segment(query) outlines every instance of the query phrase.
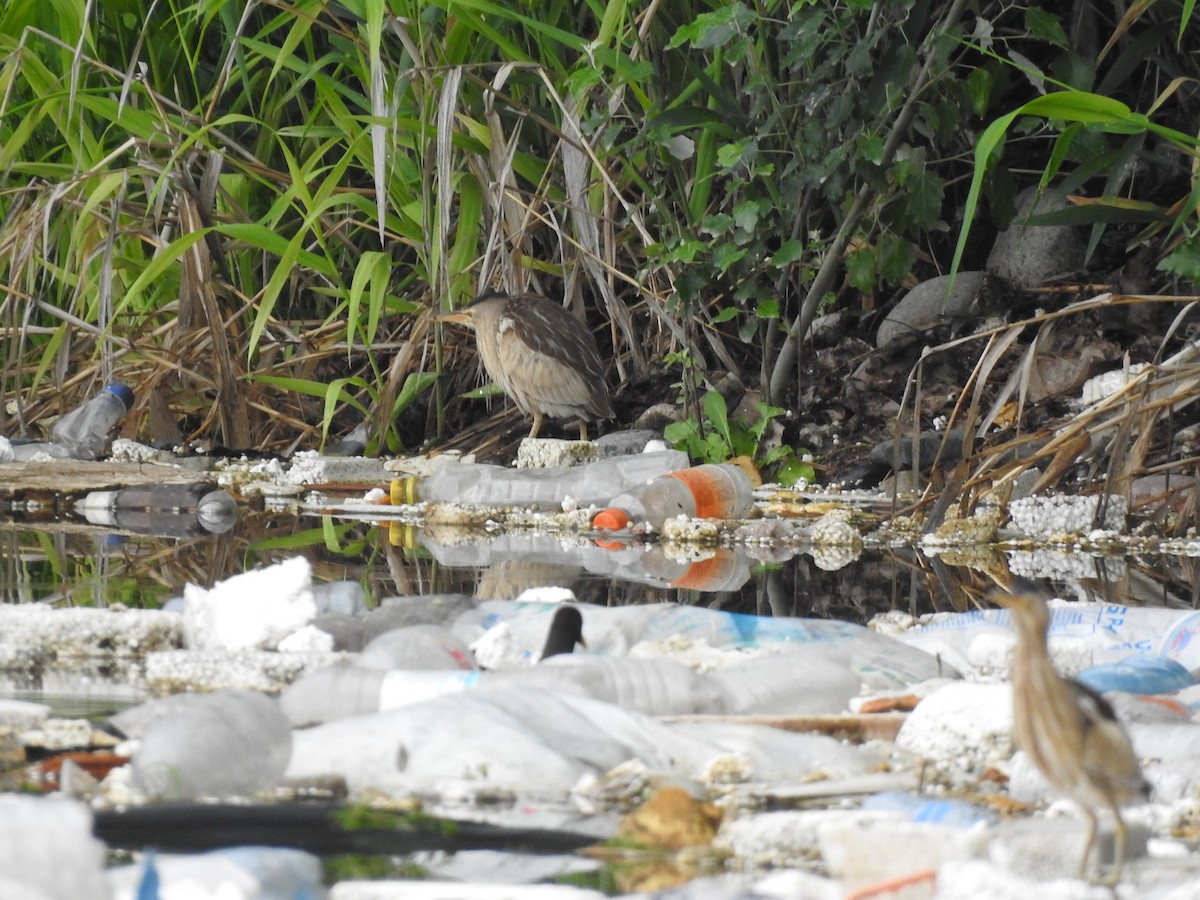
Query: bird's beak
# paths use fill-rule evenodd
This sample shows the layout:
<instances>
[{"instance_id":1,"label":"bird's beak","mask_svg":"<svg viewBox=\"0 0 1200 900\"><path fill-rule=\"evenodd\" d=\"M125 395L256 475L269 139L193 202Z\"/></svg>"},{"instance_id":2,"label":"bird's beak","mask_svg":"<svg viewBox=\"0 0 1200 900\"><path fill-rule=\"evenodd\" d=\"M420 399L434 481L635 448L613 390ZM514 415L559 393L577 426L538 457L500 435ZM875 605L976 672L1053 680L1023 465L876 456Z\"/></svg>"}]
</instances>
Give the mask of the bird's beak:
<instances>
[{"instance_id":1,"label":"bird's beak","mask_svg":"<svg viewBox=\"0 0 1200 900\"><path fill-rule=\"evenodd\" d=\"M469 326L472 321L471 314L464 310L456 310L448 312L442 313L434 316L435 321L450 323L460 324Z\"/></svg>"}]
</instances>

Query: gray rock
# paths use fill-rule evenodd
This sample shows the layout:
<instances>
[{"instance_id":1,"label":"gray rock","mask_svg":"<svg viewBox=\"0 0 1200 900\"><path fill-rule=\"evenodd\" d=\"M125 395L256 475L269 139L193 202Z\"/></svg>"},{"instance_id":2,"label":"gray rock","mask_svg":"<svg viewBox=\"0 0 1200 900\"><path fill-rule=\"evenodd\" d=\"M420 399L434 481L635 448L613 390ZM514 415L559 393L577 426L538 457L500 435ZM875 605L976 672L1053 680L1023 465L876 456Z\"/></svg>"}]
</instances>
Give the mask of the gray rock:
<instances>
[{"instance_id":1,"label":"gray rock","mask_svg":"<svg viewBox=\"0 0 1200 900\"><path fill-rule=\"evenodd\" d=\"M640 429L621 432L610 433L597 438L595 442L600 448L602 458L641 453L649 441L662 439L661 431L649 429Z\"/></svg>"},{"instance_id":2,"label":"gray rock","mask_svg":"<svg viewBox=\"0 0 1200 900\"><path fill-rule=\"evenodd\" d=\"M1065 200L1051 201L1047 194L1040 194L1035 186L1021 192L1016 199L1017 213L1009 227L999 235L987 261L988 272L1008 280L1019 288L1027 290L1038 286L1054 276L1072 272L1083 266L1086 249L1084 239L1079 229L1071 226L1043 226L1025 225L1025 219L1034 214L1072 208Z\"/></svg>"},{"instance_id":3,"label":"gray rock","mask_svg":"<svg viewBox=\"0 0 1200 900\"><path fill-rule=\"evenodd\" d=\"M973 314L977 299L984 286L987 272L960 272L954 277L952 285L950 276L940 276L921 283L910 291L888 314L877 330L876 347L891 345L898 347L922 339L927 330L944 321Z\"/></svg>"}]
</instances>

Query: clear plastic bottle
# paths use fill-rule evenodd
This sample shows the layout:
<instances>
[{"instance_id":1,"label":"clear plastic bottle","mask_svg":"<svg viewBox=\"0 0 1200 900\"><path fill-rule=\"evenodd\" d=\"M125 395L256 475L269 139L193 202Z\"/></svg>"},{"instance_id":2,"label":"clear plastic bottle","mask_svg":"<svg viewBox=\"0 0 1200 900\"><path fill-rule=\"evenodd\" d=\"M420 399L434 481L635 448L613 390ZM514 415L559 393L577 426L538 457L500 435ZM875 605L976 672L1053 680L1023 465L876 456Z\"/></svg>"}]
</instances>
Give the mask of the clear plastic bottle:
<instances>
[{"instance_id":1,"label":"clear plastic bottle","mask_svg":"<svg viewBox=\"0 0 1200 900\"><path fill-rule=\"evenodd\" d=\"M635 487L611 499L609 507L597 514L592 523L597 530L620 530L635 521L647 522L656 529L667 519L681 514L690 517L713 518L738 518L748 513L752 506L752 483L746 471L736 463L707 464L668 473L646 484Z\"/></svg>"},{"instance_id":2,"label":"clear plastic bottle","mask_svg":"<svg viewBox=\"0 0 1200 900\"><path fill-rule=\"evenodd\" d=\"M110 430L126 413L132 406L134 398L132 390L122 382L113 382L85 403L62 416L54 425L51 432L52 442L65 449L70 457L78 459L94 459L102 450Z\"/></svg>"},{"instance_id":3,"label":"clear plastic bottle","mask_svg":"<svg viewBox=\"0 0 1200 900\"><path fill-rule=\"evenodd\" d=\"M613 496L671 471L687 465L687 455L681 451L665 450L610 458L575 467L551 467L540 469L516 469L493 465L448 461L427 477L398 479L392 483L391 500L396 505L425 501L454 502L485 505L536 504L559 506L568 496L581 506L605 503Z\"/></svg>"}]
</instances>

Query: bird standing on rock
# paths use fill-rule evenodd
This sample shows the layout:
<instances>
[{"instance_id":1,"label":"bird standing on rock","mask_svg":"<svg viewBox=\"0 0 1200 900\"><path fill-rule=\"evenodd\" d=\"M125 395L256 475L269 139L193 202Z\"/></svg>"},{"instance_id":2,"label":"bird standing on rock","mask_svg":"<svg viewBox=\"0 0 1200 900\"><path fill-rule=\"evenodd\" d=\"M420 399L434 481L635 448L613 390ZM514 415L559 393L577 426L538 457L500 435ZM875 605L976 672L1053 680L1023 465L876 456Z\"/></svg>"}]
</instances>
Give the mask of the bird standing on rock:
<instances>
[{"instance_id":1,"label":"bird standing on rock","mask_svg":"<svg viewBox=\"0 0 1200 900\"><path fill-rule=\"evenodd\" d=\"M1052 786L1078 803L1089 819L1089 830L1078 874L1083 877L1098 828L1097 809L1108 808L1115 820L1115 861L1107 880L1111 885L1119 881L1126 848L1127 829L1120 812L1122 806L1147 801L1150 790L1128 737L1109 703L1097 692L1076 681L1060 676L1050 660L1047 638L1050 617L1045 597L1033 584L1020 583L1013 592L998 592L992 599L1011 611L1018 638L1012 671L1016 741Z\"/></svg>"},{"instance_id":2,"label":"bird standing on rock","mask_svg":"<svg viewBox=\"0 0 1200 900\"><path fill-rule=\"evenodd\" d=\"M592 334L578 318L547 298L533 294L512 295L487 292L462 309L438 316L441 321L463 324L475 330L478 350L486 372L533 422L529 437L537 437L544 415L555 417L580 416L580 439L586 439L586 421L590 418L612 418L614 414L600 356Z\"/></svg>"}]
</instances>

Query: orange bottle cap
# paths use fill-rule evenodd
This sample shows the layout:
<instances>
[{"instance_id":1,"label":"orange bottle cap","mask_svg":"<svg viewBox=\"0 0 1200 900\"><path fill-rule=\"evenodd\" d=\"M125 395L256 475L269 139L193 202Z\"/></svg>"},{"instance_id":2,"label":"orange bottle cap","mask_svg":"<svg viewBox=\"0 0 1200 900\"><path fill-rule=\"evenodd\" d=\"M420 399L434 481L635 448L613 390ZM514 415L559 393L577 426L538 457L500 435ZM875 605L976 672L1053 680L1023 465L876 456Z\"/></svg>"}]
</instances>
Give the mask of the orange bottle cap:
<instances>
[{"instance_id":1,"label":"orange bottle cap","mask_svg":"<svg viewBox=\"0 0 1200 900\"><path fill-rule=\"evenodd\" d=\"M630 521L628 514L620 508L613 507L602 510L596 514L592 521L593 528L604 530L619 530L628 526Z\"/></svg>"}]
</instances>

